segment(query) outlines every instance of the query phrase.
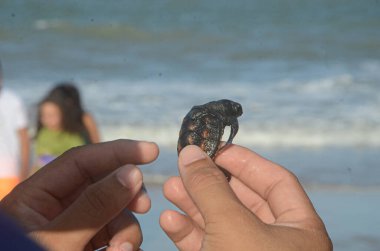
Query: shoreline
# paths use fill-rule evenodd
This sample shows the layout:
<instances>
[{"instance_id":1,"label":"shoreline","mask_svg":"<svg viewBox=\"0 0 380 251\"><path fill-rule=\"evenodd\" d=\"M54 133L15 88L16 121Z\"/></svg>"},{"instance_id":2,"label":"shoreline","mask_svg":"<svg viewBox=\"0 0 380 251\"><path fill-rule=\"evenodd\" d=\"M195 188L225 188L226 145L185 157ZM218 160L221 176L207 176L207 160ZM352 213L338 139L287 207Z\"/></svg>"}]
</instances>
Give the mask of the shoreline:
<instances>
[{"instance_id":1,"label":"shoreline","mask_svg":"<svg viewBox=\"0 0 380 251\"><path fill-rule=\"evenodd\" d=\"M380 192L380 185L368 185L346 184L320 183L307 183L301 182L301 186L302 185L306 191L315 192L335 191L338 192ZM144 184L153 188L160 188L164 184L166 180L173 176L179 176L177 175L168 175L154 174L146 173L145 174L143 170L144 176Z\"/></svg>"}]
</instances>

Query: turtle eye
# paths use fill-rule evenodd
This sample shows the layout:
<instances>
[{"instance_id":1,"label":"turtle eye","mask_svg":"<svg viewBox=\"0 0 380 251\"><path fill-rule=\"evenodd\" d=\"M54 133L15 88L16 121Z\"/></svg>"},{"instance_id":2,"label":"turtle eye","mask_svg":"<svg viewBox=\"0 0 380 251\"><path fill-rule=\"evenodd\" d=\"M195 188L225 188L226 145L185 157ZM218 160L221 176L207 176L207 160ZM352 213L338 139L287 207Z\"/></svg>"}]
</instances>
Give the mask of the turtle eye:
<instances>
[{"instance_id":1,"label":"turtle eye","mask_svg":"<svg viewBox=\"0 0 380 251\"><path fill-rule=\"evenodd\" d=\"M242 106L238 103L233 103L232 108L233 112L234 110L234 115L239 116L241 116L243 112L242 110Z\"/></svg>"},{"instance_id":2,"label":"turtle eye","mask_svg":"<svg viewBox=\"0 0 380 251\"><path fill-rule=\"evenodd\" d=\"M238 104L237 111L238 116L241 116L243 112L242 107L240 104Z\"/></svg>"}]
</instances>

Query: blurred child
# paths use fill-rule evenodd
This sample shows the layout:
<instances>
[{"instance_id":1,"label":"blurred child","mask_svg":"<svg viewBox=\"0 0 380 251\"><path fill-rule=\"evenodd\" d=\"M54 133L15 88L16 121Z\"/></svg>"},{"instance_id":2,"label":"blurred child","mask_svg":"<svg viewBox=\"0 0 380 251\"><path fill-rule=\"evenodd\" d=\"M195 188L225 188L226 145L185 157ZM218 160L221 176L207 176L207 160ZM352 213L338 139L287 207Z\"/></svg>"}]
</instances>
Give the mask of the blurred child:
<instances>
[{"instance_id":1,"label":"blurred child","mask_svg":"<svg viewBox=\"0 0 380 251\"><path fill-rule=\"evenodd\" d=\"M85 111L82 107L82 105L79 91L73 83L67 82L62 82L52 89L48 95L51 96L59 95L57 96L63 95L67 100L66 102L71 106L75 107L77 114L72 115L73 119L80 120L81 118L88 134L87 137L87 143L96 143L100 142L100 138L97 126L95 121L91 114Z\"/></svg>"},{"instance_id":2,"label":"blurred child","mask_svg":"<svg viewBox=\"0 0 380 251\"><path fill-rule=\"evenodd\" d=\"M10 90L3 88L2 79L3 81L1 62L0 63L0 200L7 194L21 181L27 178L29 166L29 144L28 123L26 110L21 99Z\"/></svg>"},{"instance_id":3,"label":"blurred child","mask_svg":"<svg viewBox=\"0 0 380 251\"><path fill-rule=\"evenodd\" d=\"M70 148L86 144L99 142L99 136L95 122L91 115L83 110L80 99L80 94L76 87L70 83L62 83L53 88L43 100L39 103L38 110L37 129L35 139L35 151L37 159L33 172L45 165L57 157Z\"/></svg>"}]
</instances>

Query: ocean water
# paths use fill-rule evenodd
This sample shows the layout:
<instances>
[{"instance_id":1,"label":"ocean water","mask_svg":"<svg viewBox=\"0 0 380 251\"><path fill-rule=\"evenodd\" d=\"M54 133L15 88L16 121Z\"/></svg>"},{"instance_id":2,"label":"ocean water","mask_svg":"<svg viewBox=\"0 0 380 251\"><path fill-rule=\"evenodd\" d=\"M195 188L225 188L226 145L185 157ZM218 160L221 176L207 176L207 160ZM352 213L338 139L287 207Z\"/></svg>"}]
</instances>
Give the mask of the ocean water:
<instances>
[{"instance_id":1,"label":"ocean water","mask_svg":"<svg viewBox=\"0 0 380 251\"><path fill-rule=\"evenodd\" d=\"M327 167L338 174L328 178L328 183L341 183L341 173L360 169L363 178L354 184L380 185L378 156L380 146L380 4L376 1L269 1L239 1L235 2L211 0L201 1L133 1L104 3L100 1L56 1L48 3L39 0L25 1L3 0L0 4L0 57L4 64L5 85L19 93L29 108L32 131L35 118L35 104L57 81L68 80L76 82L81 90L86 108L96 116L104 141L122 137L155 141L173 156L182 119L192 106L223 98L232 99L242 104L244 113L240 120L240 130L234 142L258 149L271 156L288 148L290 153L311 149L311 156L323 157ZM326 182L312 167L309 173L317 182ZM162 167L157 173L169 172ZM301 163L309 167L316 164ZM332 155L325 149L333 149Z\"/></svg>"},{"instance_id":2,"label":"ocean water","mask_svg":"<svg viewBox=\"0 0 380 251\"><path fill-rule=\"evenodd\" d=\"M124 137L158 142L162 152L156 163L143 167L147 184L161 184L169 175L176 175L176 143L182 119L192 106L223 98L232 99L242 104L244 113L240 120L240 130L234 142L248 147L294 171L306 187L312 188L321 208L340 196L339 191L362 191L380 192L380 4L378 0L326 0L312 1L290 0L277 1L241 0L234 1L216 0L192 1L165 0L161 1L84 1L0 0L0 57L4 70L4 85L16 91L27 104L33 132L36 102L56 83L63 80L74 81L80 88L85 106L96 118L104 141ZM359 240L343 234L333 220L328 222L338 243L338 250L349 250L343 243L349 239L354 243ZM372 241L374 228L380 233L380 227L363 225L358 239ZM322 199L326 191L338 191L336 197ZM378 250L378 241L370 247L359 250ZM348 222L355 209L346 208ZM364 194L369 206L372 195ZM348 199L339 204L346 207L349 203Z\"/></svg>"}]
</instances>

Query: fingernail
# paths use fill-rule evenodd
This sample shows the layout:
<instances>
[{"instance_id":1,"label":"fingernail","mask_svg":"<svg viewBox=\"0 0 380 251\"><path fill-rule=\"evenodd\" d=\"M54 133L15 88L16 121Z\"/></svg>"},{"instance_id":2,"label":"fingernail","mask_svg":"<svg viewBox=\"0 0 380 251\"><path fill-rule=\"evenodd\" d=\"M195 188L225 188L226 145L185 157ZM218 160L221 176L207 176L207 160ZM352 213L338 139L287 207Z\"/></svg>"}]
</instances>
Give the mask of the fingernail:
<instances>
[{"instance_id":1,"label":"fingernail","mask_svg":"<svg viewBox=\"0 0 380 251\"><path fill-rule=\"evenodd\" d=\"M123 242L125 243L122 243L119 247L120 250L123 251L133 251L133 246L132 244L128 242Z\"/></svg>"},{"instance_id":2,"label":"fingernail","mask_svg":"<svg viewBox=\"0 0 380 251\"><path fill-rule=\"evenodd\" d=\"M204 159L206 159L206 153L204 153L199 147L192 145L190 145L186 147L181 151L181 160L182 164L186 166L190 165L195 162Z\"/></svg>"},{"instance_id":3,"label":"fingernail","mask_svg":"<svg viewBox=\"0 0 380 251\"><path fill-rule=\"evenodd\" d=\"M124 187L131 188L135 187L140 181L141 183L141 178L139 170L135 167L131 165L128 165L121 168L117 171L116 176L118 180Z\"/></svg>"}]
</instances>

